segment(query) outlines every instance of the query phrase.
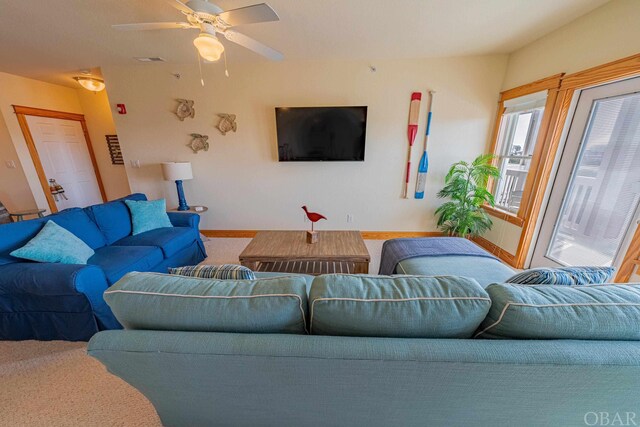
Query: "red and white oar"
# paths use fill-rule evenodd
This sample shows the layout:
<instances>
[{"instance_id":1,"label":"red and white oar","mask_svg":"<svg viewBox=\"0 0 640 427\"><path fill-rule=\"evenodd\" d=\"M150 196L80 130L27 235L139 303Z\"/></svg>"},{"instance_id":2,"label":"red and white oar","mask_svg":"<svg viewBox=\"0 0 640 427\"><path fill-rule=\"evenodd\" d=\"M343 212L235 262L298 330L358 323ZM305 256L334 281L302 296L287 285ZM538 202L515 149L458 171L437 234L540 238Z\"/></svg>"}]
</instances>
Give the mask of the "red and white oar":
<instances>
[{"instance_id":1,"label":"red and white oar","mask_svg":"<svg viewBox=\"0 0 640 427\"><path fill-rule=\"evenodd\" d=\"M408 125L408 134L407 134L409 143L407 164L405 180L402 197L408 198L408 189L410 178L411 161L412 147L414 143L418 128L421 99L421 92L413 92L411 96Z\"/></svg>"}]
</instances>

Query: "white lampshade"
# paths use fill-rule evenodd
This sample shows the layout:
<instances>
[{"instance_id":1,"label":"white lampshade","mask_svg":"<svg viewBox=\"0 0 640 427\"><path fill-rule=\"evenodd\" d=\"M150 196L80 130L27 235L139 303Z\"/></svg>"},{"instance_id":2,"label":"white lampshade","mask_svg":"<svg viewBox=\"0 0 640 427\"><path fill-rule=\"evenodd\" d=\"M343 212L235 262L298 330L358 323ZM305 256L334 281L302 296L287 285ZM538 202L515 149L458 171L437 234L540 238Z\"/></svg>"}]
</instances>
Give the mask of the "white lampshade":
<instances>
[{"instance_id":1,"label":"white lampshade","mask_svg":"<svg viewBox=\"0 0 640 427\"><path fill-rule=\"evenodd\" d=\"M168 181L187 180L193 179L193 175L191 166L191 162L162 162L162 170L164 179Z\"/></svg>"}]
</instances>

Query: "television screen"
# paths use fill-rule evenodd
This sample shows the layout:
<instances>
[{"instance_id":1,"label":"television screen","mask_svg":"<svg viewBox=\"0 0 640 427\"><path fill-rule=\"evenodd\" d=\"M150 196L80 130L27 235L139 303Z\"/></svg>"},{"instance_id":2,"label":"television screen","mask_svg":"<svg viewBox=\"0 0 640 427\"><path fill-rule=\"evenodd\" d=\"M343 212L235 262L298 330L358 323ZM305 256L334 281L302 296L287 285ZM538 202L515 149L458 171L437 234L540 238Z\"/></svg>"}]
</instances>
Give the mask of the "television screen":
<instances>
[{"instance_id":1,"label":"television screen","mask_svg":"<svg viewBox=\"0 0 640 427\"><path fill-rule=\"evenodd\" d=\"M276 119L279 161L364 161L367 110L367 106L350 106L348 107L315 107L293 108L276 108Z\"/></svg>"}]
</instances>

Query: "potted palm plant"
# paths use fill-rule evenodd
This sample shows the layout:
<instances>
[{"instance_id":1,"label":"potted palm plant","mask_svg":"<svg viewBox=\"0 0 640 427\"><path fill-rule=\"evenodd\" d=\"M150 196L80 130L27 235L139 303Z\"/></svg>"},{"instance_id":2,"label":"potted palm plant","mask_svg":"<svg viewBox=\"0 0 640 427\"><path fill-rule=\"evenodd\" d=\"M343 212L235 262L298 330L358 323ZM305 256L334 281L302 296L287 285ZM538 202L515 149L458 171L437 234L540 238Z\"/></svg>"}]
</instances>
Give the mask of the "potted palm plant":
<instances>
[{"instance_id":1,"label":"potted palm plant","mask_svg":"<svg viewBox=\"0 0 640 427\"><path fill-rule=\"evenodd\" d=\"M437 224L440 229L448 235L462 237L472 237L479 236L491 229L493 224L489 216L481 206L487 204L493 207L495 203L493 195L488 191L487 186L489 178L499 179L500 171L491 163L494 157L491 153L479 156L470 163L463 161L453 164L445 178L445 186L438 193L438 198L446 198L451 199L438 207L435 213L439 215Z\"/></svg>"}]
</instances>

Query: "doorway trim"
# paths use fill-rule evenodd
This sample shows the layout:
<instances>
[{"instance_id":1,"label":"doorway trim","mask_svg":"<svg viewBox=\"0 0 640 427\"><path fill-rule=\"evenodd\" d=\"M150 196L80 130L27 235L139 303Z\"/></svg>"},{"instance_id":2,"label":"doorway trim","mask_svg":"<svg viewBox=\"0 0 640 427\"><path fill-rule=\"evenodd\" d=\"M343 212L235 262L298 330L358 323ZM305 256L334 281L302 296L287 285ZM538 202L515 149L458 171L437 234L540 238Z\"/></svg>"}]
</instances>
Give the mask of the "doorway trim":
<instances>
[{"instance_id":1,"label":"doorway trim","mask_svg":"<svg viewBox=\"0 0 640 427\"><path fill-rule=\"evenodd\" d=\"M101 195L103 202L107 201L106 194L99 170L86 124L85 117L81 114L64 112L16 105L12 105L22 132L41 185L49 206L50 211L54 213L58 212L55 201L49 189L49 185L27 121L25 116L36 116L57 119L78 121L81 125Z\"/></svg>"}]
</instances>

